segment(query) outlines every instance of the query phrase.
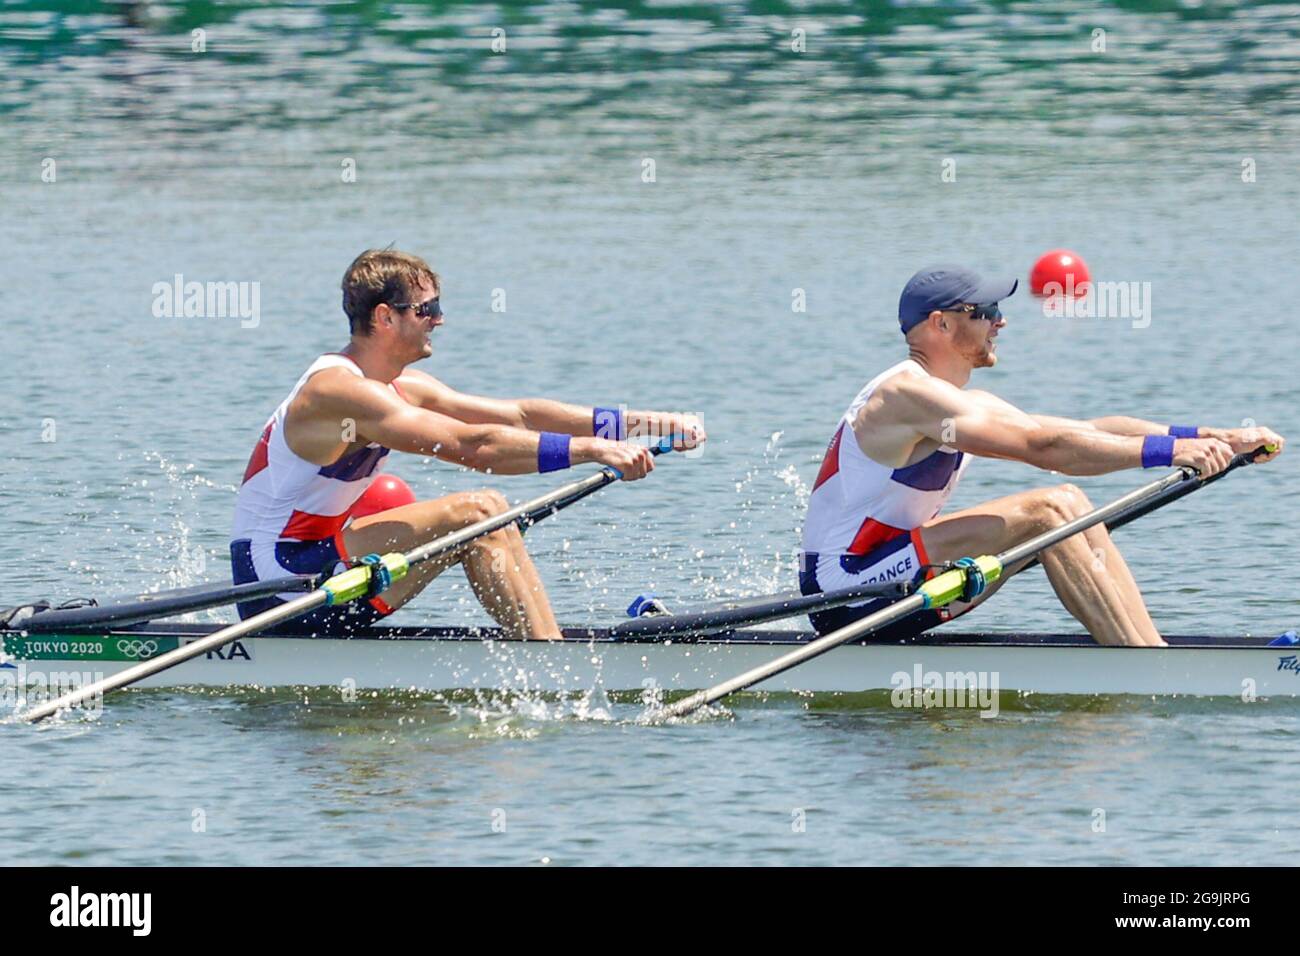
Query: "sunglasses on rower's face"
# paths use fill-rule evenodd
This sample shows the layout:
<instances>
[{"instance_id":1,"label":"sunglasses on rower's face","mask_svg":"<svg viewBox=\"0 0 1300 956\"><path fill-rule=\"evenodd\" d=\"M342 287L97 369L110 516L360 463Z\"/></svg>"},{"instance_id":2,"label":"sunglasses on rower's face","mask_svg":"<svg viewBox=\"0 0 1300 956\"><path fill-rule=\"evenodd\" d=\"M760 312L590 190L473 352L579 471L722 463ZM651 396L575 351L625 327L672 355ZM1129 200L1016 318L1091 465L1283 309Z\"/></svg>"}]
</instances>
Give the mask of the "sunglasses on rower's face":
<instances>
[{"instance_id":1,"label":"sunglasses on rower's face","mask_svg":"<svg viewBox=\"0 0 1300 956\"><path fill-rule=\"evenodd\" d=\"M943 311L968 313L972 319L986 320L992 322L1003 318L997 303L983 305L967 304L958 305Z\"/></svg>"},{"instance_id":2,"label":"sunglasses on rower's face","mask_svg":"<svg viewBox=\"0 0 1300 956\"><path fill-rule=\"evenodd\" d=\"M401 311L412 307L419 318L428 318L439 317L443 315L440 304L440 298L436 297L423 303L390 303L390 307Z\"/></svg>"}]
</instances>

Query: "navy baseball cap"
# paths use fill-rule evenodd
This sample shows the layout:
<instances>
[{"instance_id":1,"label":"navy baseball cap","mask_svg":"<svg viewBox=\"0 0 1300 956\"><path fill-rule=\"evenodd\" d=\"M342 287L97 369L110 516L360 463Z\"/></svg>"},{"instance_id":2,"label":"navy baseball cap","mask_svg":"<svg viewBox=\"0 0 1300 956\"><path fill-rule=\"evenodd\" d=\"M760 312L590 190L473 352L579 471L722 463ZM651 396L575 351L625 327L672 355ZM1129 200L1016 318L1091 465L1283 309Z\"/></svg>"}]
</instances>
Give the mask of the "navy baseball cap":
<instances>
[{"instance_id":1,"label":"navy baseball cap","mask_svg":"<svg viewBox=\"0 0 1300 956\"><path fill-rule=\"evenodd\" d=\"M985 279L971 270L958 266L943 265L924 268L914 274L905 285L899 300L899 322L904 335L933 311L946 309L964 303L979 305L993 304L1012 295L1018 287L1018 279Z\"/></svg>"}]
</instances>

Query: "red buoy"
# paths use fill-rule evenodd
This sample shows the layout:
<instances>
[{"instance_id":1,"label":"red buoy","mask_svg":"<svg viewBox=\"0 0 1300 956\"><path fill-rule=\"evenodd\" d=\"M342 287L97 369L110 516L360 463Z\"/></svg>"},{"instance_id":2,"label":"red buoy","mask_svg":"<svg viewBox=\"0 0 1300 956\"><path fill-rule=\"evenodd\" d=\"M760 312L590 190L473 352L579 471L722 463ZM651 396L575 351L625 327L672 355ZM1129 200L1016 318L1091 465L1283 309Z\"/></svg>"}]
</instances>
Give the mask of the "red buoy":
<instances>
[{"instance_id":1,"label":"red buoy","mask_svg":"<svg viewBox=\"0 0 1300 956\"><path fill-rule=\"evenodd\" d=\"M1056 249L1043 254L1035 263L1030 274L1030 288L1033 295L1061 295L1079 297L1087 295L1092 281L1089 268L1082 258L1072 251L1064 249Z\"/></svg>"},{"instance_id":2,"label":"red buoy","mask_svg":"<svg viewBox=\"0 0 1300 956\"><path fill-rule=\"evenodd\" d=\"M416 496L409 486L398 476L387 474L381 474L375 478L367 489L350 510L349 514L353 519L370 515L416 502Z\"/></svg>"}]
</instances>

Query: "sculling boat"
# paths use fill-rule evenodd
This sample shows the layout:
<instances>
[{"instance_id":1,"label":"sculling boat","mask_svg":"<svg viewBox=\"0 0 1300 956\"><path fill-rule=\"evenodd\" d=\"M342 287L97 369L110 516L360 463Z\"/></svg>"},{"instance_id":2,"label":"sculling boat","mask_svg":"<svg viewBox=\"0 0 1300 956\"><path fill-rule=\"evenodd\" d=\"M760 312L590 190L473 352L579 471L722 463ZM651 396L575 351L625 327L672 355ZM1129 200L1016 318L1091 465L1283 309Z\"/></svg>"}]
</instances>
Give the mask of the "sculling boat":
<instances>
[{"instance_id":1,"label":"sculling boat","mask_svg":"<svg viewBox=\"0 0 1300 956\"><path fill-rule=\"evenodd\" d=\"M668 639L617 636L608 629L568 628L562 643L504 640L494 628L374 627L345 638L269 632L238 640L141 681L141 686L327 686L363 689L495 689L524 692L580 692L599 687L609 691L697 690L812 641L809 631L741 630L702 636L681 635ZM903 643L843 645L756 686L763 691L853 692L928 686L986 688L1055 694L1212 695L1274 697L1300 696L1300 649L1293 632L1281 637L1173 636L1165 649L1100 647L1084 634L959 632L940 629ZM6 658L0 665L0 682L48 679L56 673L107 676L212 634L220 625L144 624L124 629L57 633L2 632Z\"/></svg>"},{"instance_id":2,"label":"sculling boat","mask_svg":"<svg viewBox=\"0 0 1300 956\"><path fill-rule=\"evenodd\" d=\"M1195 636L1168 637L1169 647L1102 647L1085 635L960 633L937 630L897 642L875 634L915 613L974 599L1009 568L1029 566L1046 549L1098 524L1114 529L1194 491L1253 461L1264 449L1236 456L1227 468L1204 479L1185 467L998 554L961 558L926 579L871 583L812 595L788 594L730 602L677 615L643 596L628 610L634 617L651 616L610 628L572 628L554 642L513 640L489 629L375 627L346 634L308 634L293 623L316 608L339 605L381 591L414 567L515 521L525 529L618 479L610 467L411 550L366 556L345 570L314 580L306 576L141 595L103 607L90 600L52 609L43 601L0 612L0 690L34 686L49 692L29 708L30 693L14 695L19 718L33 723L125 686L334 686L346 689L496 689L521 692L692 691L662 707L661 716L677 718L743 689L822 692L909 691L924 695L956 690L960 707L1004 690L1056 694L1230 695L1249 701L1300 693L1300 649L1294 631L1276 638ZM885 598L885 606L828 634L744 629L870 598ZM215 626L157 624L153 620L278 593L305 592L236 624Z\"/></svg>"}]
</instances>

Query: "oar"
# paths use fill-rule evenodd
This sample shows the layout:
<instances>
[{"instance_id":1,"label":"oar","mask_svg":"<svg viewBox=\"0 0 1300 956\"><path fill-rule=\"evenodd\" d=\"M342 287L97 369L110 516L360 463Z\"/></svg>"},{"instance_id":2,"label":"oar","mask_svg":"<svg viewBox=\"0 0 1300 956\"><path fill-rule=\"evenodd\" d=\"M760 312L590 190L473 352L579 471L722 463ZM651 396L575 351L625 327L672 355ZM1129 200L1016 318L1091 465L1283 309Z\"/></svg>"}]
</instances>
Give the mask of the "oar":
<instances>
[{"instance_id":1,"label":"oar","mask_svg":"<svg viewBox=\"0 0 1300 956\"><path fill-rule=\"evenodd\" d=\"M1034 537L995 556L987 555L962 561L967 565L946 571L921 584L916 592L855 622L812 641L782 656L705 690L697 692L665 708L662 716L680 717L731 694L773 677L841 645L871 633L921 610L943 607L963 597L969 577L982 577L987 583L998 580L1004 568L1026 559L1078 533L1153 500L1170 489L1186 485L1189 492L1209 482L1198 481L1195 470L1180 468L1164 477L1057 528Z\"/></svg>"},{"instance_id":2,"label":"oar","mask_svg":"<svg viewBox=\"0 0 1300 956\"><path fill-rule=\"evenodd\" d=\"M27 616L15 616L9 623L9 628L37 633L100 626L122 626L271 596L276 594L310 589L316 580L314 575L291 575L282 577L233 585L200 585L179 589L143 593L108 604L43 610L25 609L34 612Z\"/></svg>"},{"instance_id":3,"label":"oar","mask_svg":"<svg viewBox=\"0 0 1300 956\"><path fill-rule=\"evenodd\" d=\"M1111 530L1121 527L1203 487L1218 481L1236 469L1253 463L1263 455L1277 450L1276 445L1263 445L1251 451L1235 455L1227 467L1222 471L1193 483L1179 485L1152 499L1130 509L1108 521L1107 528Z\"/></svg>"},{"instance_id":4,"label":"oar","mask_svg":"<svg viewBox=\"0 0 1300 956\"><path fill-rule=\"evenodd\" d=\"M626 640L653 640L680 633L702 635L807 613L813 613L871 599L904 597L916 590L912 582L906 580L856 585L807 595L795 592L729 602L684 613L674 613L640 618L614 626L609 632L611 637Z\"/></svg>"},{"instance_id":5,"label":"oar","mask_svg":"<svg viewBox=\"0 0 1300 956\"><path fill-rule=\"evenodd\" d=\"M553 513L561 501L567 506L622 477L613 467L606 467L591 475L567 484L546 494L403 553L393 552L375 558L374 563L362 564L331 577L314 590L240 622L220 629L210 635L138 664L17 715L20 720L37 722L60 711L129 685L242 638L303 615L321 606L342 604L370 594L372 576L389 579L384 586L405 576L410 568L445 554L481 536L500 529L529 513ZM651 452L657 454L672 448L666 440Z\"/></svg>"},{"instance_id":6,"label":"oar","mask_svg":"<svg viewBox=\"0 0 1300 956\"><path fill-rule=\"evenodd\" d=\"M283 593L310 590L318 579L316 575L289 575L276 578L239 584L199 585L178 589L144 593L103 605L37 610L33 607L24 616L15 616L8 624L9 629L41 633L82 628L112 626L119 627L267 597ZM545 518L591 494L603 485L581 487L559 500L532 507L514 519L522 531L526 530ZM671 436L649 450L657 456L672 448Z\"/></svg>"}]
</instances>

